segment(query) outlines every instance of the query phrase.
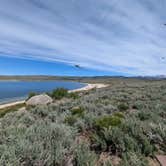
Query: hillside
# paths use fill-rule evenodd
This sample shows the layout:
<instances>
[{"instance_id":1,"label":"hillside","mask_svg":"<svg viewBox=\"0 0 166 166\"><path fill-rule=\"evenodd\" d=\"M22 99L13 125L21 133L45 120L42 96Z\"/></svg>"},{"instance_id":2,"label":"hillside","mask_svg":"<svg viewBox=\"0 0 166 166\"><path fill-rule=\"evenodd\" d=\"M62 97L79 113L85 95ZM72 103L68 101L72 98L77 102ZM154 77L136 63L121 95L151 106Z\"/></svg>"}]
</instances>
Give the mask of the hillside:
<instances>
[{"instance_id":1,"label":"hillside","mask_svg":"<svg viewBox=\"0 0 166 166\"><path fill-rule=\"evenodd\" d=\"M83 78L82 82L97 82L110 84L110 86L105 88L82 92L70 98L64 98L57 102L56 100L51 104L46 106L28 107L19 111L9 113L0 118L0 165L9 165L16 166L20 165L29 166L146 166L150 165L158 166L155 156L159 154L166 155L166 80L151 80L119 78L112 78L108 79L104 78L97 79Z\"/></svg>"}]
</instances>

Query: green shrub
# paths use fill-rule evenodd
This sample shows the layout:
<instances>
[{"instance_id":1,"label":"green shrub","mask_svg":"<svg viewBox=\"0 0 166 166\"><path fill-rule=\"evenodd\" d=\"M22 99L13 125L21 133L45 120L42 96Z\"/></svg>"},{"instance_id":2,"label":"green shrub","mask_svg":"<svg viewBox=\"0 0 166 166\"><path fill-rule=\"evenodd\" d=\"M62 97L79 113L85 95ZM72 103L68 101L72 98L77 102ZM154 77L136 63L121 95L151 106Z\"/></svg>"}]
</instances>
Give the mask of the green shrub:
<instances>
[{"instance_id":1,"label":"green shrub","mask_svg":"<svg viewBox=\"0 0 166 166\"><path fill-rule=\"evenodd\" d=\"M90 150L87 144L83 143L79 145L78 145L75 151L74 157L75 161L74 165L79 166L95 166L97 162L97 156L94 152L90 151Z\"/></svg>"},{"instance_id":2,"label":"green shrub","mask_svg":"<svg viewBox=\"0 0 166 166\"><path fill-rule=\"evenodd\" d=\"M147 120L151 118L151 114L148 112L142 111L138 113L138 116L141 121L143 121Z\"/></svg>"},{"instance_id":3,"label":"green shrub","mask_svg":"<svg viewBox=\"0 0 166 166\"><path fill-rule=\"evenodd\" d=\"M120 127L115 127L113 128L108 128L108 129L106 128L102 131L103 135L104 136L102 136L106 143L107 147L107 151L111 151L112 154L119 155L124 151L125 151L125 142L123 141L124 133L118 128ZM111 146L111 150L110 148Z\"/></svg>"},{"instance_id":4,"label":"green shrub","mask_svg":"<svg viewBox=\"0 0 166 166\"><path fill-rule=\"evenodd\" d=\"M133 104L132 108L134 109L141 110L145 107L144 106L143 102L139 101L137 101Z\"/></svg>"},{"instance_id":5,"label":"green shrub","mask_svg":"<svg viewBox=\"0 0 166 166\"><path fill-rule=\"evenodd\" d=\"M71 126L75 124L77 122L77 118L74 116L68 116L66 117L64 122L70 125Z\"/></svg>"},{"instance_id":6,"label":"green shrub","mask_svg":"<svg viewBox=\"0 0 166 166\"><path fill-rule=\"evenodd\" d=\"M76 123L78 118L82 118L84 115L84 109L81 107L78 107L74 108L70 110L71 114L71 115L66 116L65 121L64 122L72 126L73 125Z\"/></svg>"},{"instance_id":7,"label":"green shrub","mask_svg":"<svg viewBox=\"0 0 166 166\"><path fill-rule=\"evenodd\" d=\"M129 109L129 106L127 104L123 103L122 103L118 105L118 109L121 111L125 111Z\"/></svg>"},{"instance_id":8,"label":"green shrub","mask_svg":"<svg viewBox=\"0 0 166 166\"><path fill-rule=\"evenodd\" d=\"M139 147L136 141L131 137L127 134L125 134L119 127L116 127L112 128L103 128L105 129L92 135L91 139L92 141L92 149L93 149L98 152L105 151L111 152L112 154L117 155L121 155L123 152L134 151L138 149L139 149Z\"/></svg>"},{"instance_id":9,"label":"green shrub","mask_svg":"<svg viewBox=\"0 0 166 166\"><path fill-rule=\"evenodd\" d=\"M121 137L122 141L123 143L124 141L124 148L125 150L123 151L128 152L130 151L135 152L139 152L140 151L140 147L139 147L137 142L133 137L128 134L124 134L126 133L122 134L124 135L122 139Z\"/></svg>"},{"instance_id":10,"label":"green shrub","mask_svg":"<svg viewBox=\"0 0 166 166\"><path fill-rule=\"evenodd\" d=\"M69 93L68 96L69 98L78 99L79 97L78 93L72 92L73 93Z\"/></svg>"},{"instance_id":11,"label":"green shrub","mask_svg":"<svg viewBox=\"0 0 166 166\"><path fill-rule=\"evenodd\" d=\"M84 108L80 107L76 107L78 108L73 108L71 111L71 113L73 116L82 117L84 116L84 112L85 112Z\"/></svg>"},{"instance_id":12,"label":"green shrub","mask_svg":"<svg viewBox=\"0 0 166 166\"><path fill-rule=\"evenodd\" d=\"M32 97L37 95L38 94L34 92L30 92L28 96L28 100L29 99Z\"/></svg>"},{"instance_id":13,"label":"green shrub","mask_svg":"<svg viewBox=\"0 0 166 166\"><path fill-rule=\"evenodd\" d=\"M64 165L64 161L66 153L70 150L71 146L73 143L75 135L75 131L70 127L63 124L59 124L48 122L41 120L37 120L29 127L23 126L25 125L18 124L18 126L14 125L7 126L5 133L1 131L0 134L1 141L0 148L0 165L12 165L10 166L25 165L27 166L32 165L40 165L44 163L46 163L43 165ZM1 139L6 137L6 135L7 139ZM9 140L10 138L10 141L6 141Z\"/></svg>"},{"instance_id":14,"label":"green shrub","mask_svg":"<svg viewBox=\"0 0 166 166\"><path fill-rule=\"evenodd\" d=\"M121 161L119 166L148 166L148 161L144 158L146 157L144 157L138 153L130 152L126 152L128 153L124 153L122 156L122 161Z\"/></svg>"},{"instance_id":15,"label":"green shrub","mask_svg":"<svg viewBox=\"0 0 166 166\"><path fill-rule=\"evenodd\" d=\"M31 107L30 106L29 111L35 115L39 115L38 116L43 118L47 116L48 116L49 112L48 107L46 106L33 106L35 107Z\"/></svg>"},{"instance_id":16,"label":"green shrub","mask_svg":"<svg viewBox=\"0 0 166 166\"><path fill-rule=\"evenodd\" d=\"M154 150L154 146L150 144L150 142L146 136L144 135L140 135L137 139L138 144L140 147L142 154L144 154L146 156L153 155Z\"/></svg>"},{"instance_id":17,"label":"green shrub","mask_svg":"<svg viewBox=\"0 0 166 166\"><path fill-rule=\"evenodd\" d=\"M63 88L58 88L54 90L53 90L51 94L51 97L58 100L64 98L62 97L67 97L68 95L68 90Z\"/></svg>"},{"instance_id":18,"label":"green shrub","mask_svg":"<svg viewBox=\"0 0 166 166\"><path fill-rule=\"evenodd\" d=\"M109 116L104 116L99 118L95 120L95 125L100 128L109 128L111 126L119 126L120 125L122 121L120 117L108 115Z\"/></svg>"},{"instance_id":19,"label":"green shrub","mask_svg":"<svg viewBox=\"0 0 166 166\"><path fill-rule=\"evenodd\" d=\"M106 140L105 141L103 133L99 133L97 132L95 133L94 133L90 135L91 143L91 149L97 152L107 151L107 147L108 149L107 145Z\"/></svg>"},{"instance_id":20,"label":"green shrub","mask_svg":"<svg viewBox=\"0 0 166 166\"><path fill-rule=\"evenodd\" d=\"M125 118L124 114L121 112L116 112L112 115L119 117L120 118Z\"/></svg>"}]
</instances>

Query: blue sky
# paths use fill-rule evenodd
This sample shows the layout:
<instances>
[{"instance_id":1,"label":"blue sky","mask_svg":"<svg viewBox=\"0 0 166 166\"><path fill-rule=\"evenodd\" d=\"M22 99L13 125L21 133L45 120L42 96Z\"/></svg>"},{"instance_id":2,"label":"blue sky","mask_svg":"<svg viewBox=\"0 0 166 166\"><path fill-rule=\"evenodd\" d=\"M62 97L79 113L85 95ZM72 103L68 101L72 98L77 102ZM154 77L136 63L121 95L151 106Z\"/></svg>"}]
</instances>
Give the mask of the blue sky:
<instances>
[{"instance_id":1,"label":"blue sky","mask_svg":"<svg viewBox=\"0 0 166 166\"><path fill-rule=\"evenodd\" d=\"M166 0L77 0L4 0L0 0L0 74L28 74L63 75L159 75L166 74L166 26L163 25L166 23L166 13L165 15L166 4ZM73 66L77 64L83 68L78 69Z\"/></svg>"},{"instance_id":2,"label":"blue sky","mask_svg":"<svg viewBox=\"0 0 166 166\"><path fill-rule=\"evenodd\" d=\"M115 72L96 70L95 68L95 70L82 67L81 68L77 68L74 66L68 65L64 63L58 62L53 62L43 61L31 59L25 59L6 57L1 57L0 62L1 66L0 67L0 75L47 75L70 76L104 76L102 75L109 76L107 75L120 76L121 74L122 73Z\"/></svg>"}]
</instances>

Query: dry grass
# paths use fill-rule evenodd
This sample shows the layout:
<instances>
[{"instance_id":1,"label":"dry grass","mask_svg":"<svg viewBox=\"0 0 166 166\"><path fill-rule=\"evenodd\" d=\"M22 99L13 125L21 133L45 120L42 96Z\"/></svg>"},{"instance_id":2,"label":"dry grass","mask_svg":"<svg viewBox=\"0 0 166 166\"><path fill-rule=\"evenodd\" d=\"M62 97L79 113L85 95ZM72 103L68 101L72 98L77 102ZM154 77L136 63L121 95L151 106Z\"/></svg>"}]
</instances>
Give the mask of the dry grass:
<instances>
[{"instance_id":1,"label":"dry grass","mask_svg":"<svg viewBox=\"0 0 166 166\"><path fill-rule=\"evenodd\" d=\"M0 118L1 118L7 114L8 113L18 111L18 109L19 109L25 106L24 102L23 104L19 104L12 106L7 107L2 109L0 109Z\"/></svg>"}]
</instances>

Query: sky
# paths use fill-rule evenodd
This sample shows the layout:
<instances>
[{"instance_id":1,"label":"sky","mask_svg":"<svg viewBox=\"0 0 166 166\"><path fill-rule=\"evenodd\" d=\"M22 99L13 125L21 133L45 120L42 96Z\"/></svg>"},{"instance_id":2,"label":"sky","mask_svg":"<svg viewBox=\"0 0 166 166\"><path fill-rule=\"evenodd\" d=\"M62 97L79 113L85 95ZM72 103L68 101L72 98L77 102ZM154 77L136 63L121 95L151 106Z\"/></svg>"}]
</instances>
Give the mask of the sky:
<instances>
[{"instance_id":1,"label":"sky","mask_svg":"<svg viewBox=\"0 0 166 166\"><path fill-rule=\"evenodd\" d=\"M95 75L122 75L126 76L147 75L166 75L166 25L166 16L165 12L166 6L166 0L0 0L0 75L31 75L35 74L46 75L72 75L81 76L86 75L90 76ZM82 68L76 68L75 65L78 65Z\"/></svg>"}]
</instances>

